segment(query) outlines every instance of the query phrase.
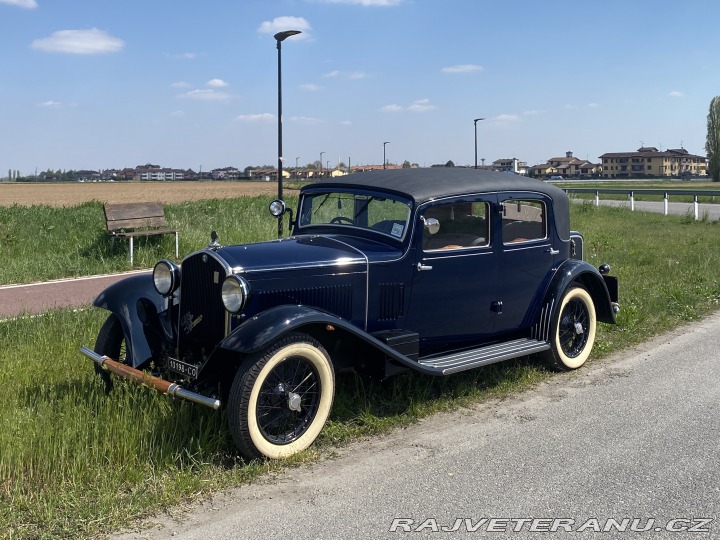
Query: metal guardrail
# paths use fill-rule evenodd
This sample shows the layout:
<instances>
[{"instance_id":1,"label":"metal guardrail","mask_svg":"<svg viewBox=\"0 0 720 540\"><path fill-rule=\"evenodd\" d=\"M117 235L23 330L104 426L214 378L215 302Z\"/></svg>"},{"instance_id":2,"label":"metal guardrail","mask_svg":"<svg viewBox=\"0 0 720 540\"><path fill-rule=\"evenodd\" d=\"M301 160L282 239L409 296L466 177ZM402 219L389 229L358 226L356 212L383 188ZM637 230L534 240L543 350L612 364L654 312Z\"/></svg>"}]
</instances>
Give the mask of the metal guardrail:
<instances>
[{"instance_id":1,"label":"metal guardrail","mask_svg":"<svg viewBox=\"0 0 720 540\"><path fill-rule=\"evenodd\" d=\"M698 197L720 197L720 190L694 190L680 189L674 190L652 189L629 189L609 188L605 189L589 188L562 188L568 195L571 193L590 193L595 194L595 205L599 207L600 201L599 194L624 194L628 196L631 211L635 211L635 195L663 195L664 215L668 215L668 207L670 195L678 196L683 195L693 197L694 213L695 220L699 220L700 218Z\"/></svg>"}]
</instances>

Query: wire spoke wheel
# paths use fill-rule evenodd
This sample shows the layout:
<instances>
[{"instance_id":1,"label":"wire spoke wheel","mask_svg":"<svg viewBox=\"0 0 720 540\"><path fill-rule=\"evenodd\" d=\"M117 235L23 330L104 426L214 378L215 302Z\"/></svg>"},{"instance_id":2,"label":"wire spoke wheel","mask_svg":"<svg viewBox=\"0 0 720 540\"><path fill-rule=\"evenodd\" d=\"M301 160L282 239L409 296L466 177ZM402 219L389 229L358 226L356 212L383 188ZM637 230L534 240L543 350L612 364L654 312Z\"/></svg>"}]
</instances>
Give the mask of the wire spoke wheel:
<instances>
[{"instance_id":1,"label":"wire spoke wheel","mask_svg":"<svg viewBox=\"0 0 720 540\"><path fill-rule=\"evenodd\" d=\"M322 386L319 376L312 363L301 356L291 356L282 361L271 371L260 389L256 409L258 428L267 439L275 444L287 444L295 440L303 434L311 424L318 410Z\"/></svg>"},{"instance_id":2,"label":"wire spoke wheel","mask_svg":"<svg viewBox=\"0 0 720 540\"><path fill-rule=\"evenodd\" d=\"M235 376L228 402L228 421L231 434L241 454L248 459L263 458L282 458L304 450L314 442L325 424L331 409L335 386L333 366L327 353L320 343L308 335L295 333L277 340L258 353L247 358Z\"/></svg>"},{"instance_id":3,"label":"wire spoke wheel","mask_svg":"<svg viewBox=\"0 0 720 540\"><path fill-rule=\"evenodd\" d=\"M574 358L581 354L587 343L590 323L588 310L584 303L580 300L575 298L567 303L561 315L558 333L558 339L563 352L567 357Z\"/></svg>"},{"instance_id":4,"label":"wire spoke wheel","mask_svg":"<svg viewBox=\"0 0 720 540\"><path fill-rule=\"evenodd\" d=\"M580 286L574 286L567 289L564 294L560 306L553 320L553 329L550 349L546 357L552 367L559 370L569 370L576 369L583 365L589 356L595 341L596 329L596 314L593 301L587 290Z\"/></svg>"}]
</instances>

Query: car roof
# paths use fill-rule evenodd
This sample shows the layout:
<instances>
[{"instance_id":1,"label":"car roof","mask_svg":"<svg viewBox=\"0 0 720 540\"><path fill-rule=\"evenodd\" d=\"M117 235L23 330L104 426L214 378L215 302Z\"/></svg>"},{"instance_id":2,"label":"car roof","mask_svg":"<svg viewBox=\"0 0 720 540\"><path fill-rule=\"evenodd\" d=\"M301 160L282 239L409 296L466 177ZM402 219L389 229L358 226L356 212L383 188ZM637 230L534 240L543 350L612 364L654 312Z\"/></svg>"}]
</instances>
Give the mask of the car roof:
<instances>
[{"instance_id":1,"label":"car roof","mask_svg":"<svg viewBox=\"0 0 720 540\"><path fill-rule=\"evenodd\" d=\"M436 199L475 193L524 191L541 193L550 197L554 202L552 211L557 232L564 239L569 238L570 225L568 196L562 189L543 181L512 173L460 167L434 167L430 168L415 168L359 172L322 181L305 186L301 192L315 188L333 189L363 188L376 189L412 198L416 206Z\"/></svg>"},{"instance_id":2,"label":"car roof","mask_svg":"<svg viewBox=\"0 0 720 540\"><path fill-rule=\"evenodd\" d=\"M308 185L305 189L316 187L363 187L393 192L410 197L418 204L443 197L461 195L471 193L499 191L532 191L544 193L554 198L566 198L565 193L557 187L539 180L512 173L455 167L435 167L431 168L415 168L359 172L322 181Z\"/></svg>"}]
</instances>

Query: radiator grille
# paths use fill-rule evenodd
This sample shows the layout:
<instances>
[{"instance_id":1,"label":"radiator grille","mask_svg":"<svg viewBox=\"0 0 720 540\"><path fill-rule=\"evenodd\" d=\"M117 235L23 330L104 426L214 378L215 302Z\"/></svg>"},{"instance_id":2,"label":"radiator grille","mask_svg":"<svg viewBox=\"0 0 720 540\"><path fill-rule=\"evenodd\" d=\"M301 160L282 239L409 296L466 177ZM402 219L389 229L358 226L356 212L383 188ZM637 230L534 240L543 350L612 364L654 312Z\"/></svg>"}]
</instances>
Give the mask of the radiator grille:
<instances>
[{"instance_id":1,"label":"radiator grille","mask_svg":"<svg viewBox=\"0 0 720 540\"><path fill-rule=\"evenodd\" d=\"M179 327L179 345L180 356L187 361L201 361L204 355L209 354L217 343L225 336L225 318L226 312L221 301L221 289L226 273L222 265L214 258L204 253L199 253L184 260L182 264L181 293Z\"/></svg>"}]
</instances>

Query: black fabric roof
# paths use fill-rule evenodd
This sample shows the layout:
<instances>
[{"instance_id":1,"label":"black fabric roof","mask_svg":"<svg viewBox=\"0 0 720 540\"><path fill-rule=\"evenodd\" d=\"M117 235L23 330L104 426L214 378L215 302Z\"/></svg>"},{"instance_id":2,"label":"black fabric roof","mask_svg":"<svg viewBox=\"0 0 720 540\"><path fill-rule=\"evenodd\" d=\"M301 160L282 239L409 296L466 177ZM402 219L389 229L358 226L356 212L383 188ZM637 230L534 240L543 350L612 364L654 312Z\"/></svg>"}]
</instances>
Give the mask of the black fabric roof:
<instances>
[{"instance_id":1,"label":"black fabric roof","mask_svg":"<svg viewBox=\"0 0 720 540\"><path fill-rule=\"evenodd\" d=\"M562 189L542 181L512 173L500 172L469 168L445 167L434 167L368 171L359 172L314 183L305 187L320 186L324 188L346 188L352 186L362 186L372 189L378 189L395 192L412 198L416 205L438 198L474 193L501 191L526 191L547 194L556 202L554 208L555 224L562 237L566 237L569 230L569 208L568 197Z\"/></svg>"},{"instance_id":2,"label":"black fabric roof","mask_svg":"<svg viewBox=\"0 0 720 540\"><path fill-rule=\"evenodd\" d=\"M393 191L410 196L418 204L441 197L489 191L534 191L548 194L553 197L565 197L564 192L555 186L542 181L511 173L491 171L469 168L443 167L415 168L358 172L352 174L321 181L315 184L325 187L359 185Z\"/></svg>"}]
</instances>

